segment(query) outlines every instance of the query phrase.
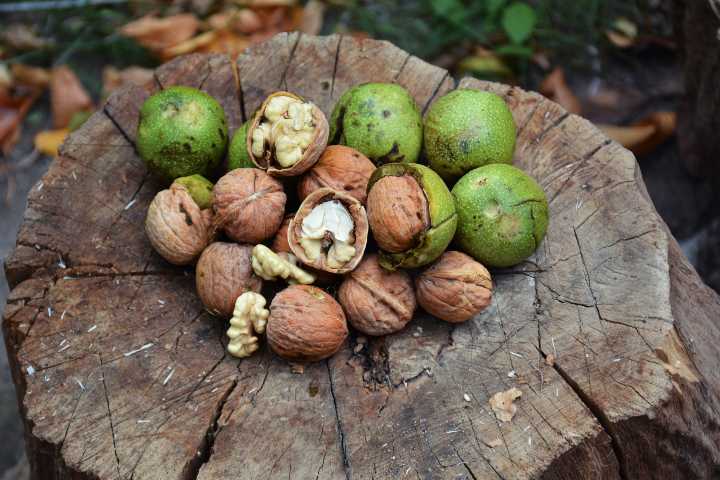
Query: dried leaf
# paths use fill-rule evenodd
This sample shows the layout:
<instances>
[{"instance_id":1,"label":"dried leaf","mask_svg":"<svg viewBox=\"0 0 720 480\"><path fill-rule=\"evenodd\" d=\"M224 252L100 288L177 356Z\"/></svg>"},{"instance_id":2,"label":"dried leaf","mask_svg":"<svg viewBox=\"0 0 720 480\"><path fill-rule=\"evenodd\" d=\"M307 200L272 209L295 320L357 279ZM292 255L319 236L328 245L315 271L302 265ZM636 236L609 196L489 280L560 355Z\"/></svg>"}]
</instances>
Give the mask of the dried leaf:
<instances>
[{"instance_id":1,"label":"dried leaf","mask_svg":"<svg viewBox=\"0 0 720 480\"><path fill-rule=\"evenodd\" d=\"M288 6L294 6L299 2L296 0L235 0L240 5L255 7L265 7Z\"/></svg>"},{"instance_id":2,"label":"dried leaf","mask_svg":"<svg viewBox=\"0 0 720 480\"><path fill-rule=\"evenodd\" d=\"M506 63L492 52L484 49L477 49L476 54L465 58L457 64L460 75L468 73L480 78L499 79L508 79L512 77L513 73Z\"/></svg>"},{"instance_id":3,"label":"dried leaf","mask_svg":"<svg viewBox=\"0 0 720 480\"><path fill-rule=\"evenodd\" d=\"M74 114L78 112L85 111L93 109L93 102L85 89L73 71L67 65L56 67L52 70L50 82L50 90L53 121L54 128L62 128L67 127Z\"/></svg>"},{"instance_id":4,"label":"dried leaf","mask_svg":"<svg viewBox=\"0 0 720 480\"><path fill-rule=\"evenodd\" d=\"M562 68L557 67L543 80L539 90L542 94L564 107L568 112L577 114L581 112L581 105L578 99L567 85Z\"/></svg>"},{"instance_id":5,"label":"dried leaf","mask_svg":"<svg viewBox=\"0 0 720 480\"><path fill-rule=\"evenodd\" d=\"M236 9L226 10L216 14L207 19L207 23L211 30L215 30L228 29L236 33L245 34L251 34L261 30L264 28L262 20L258 14L252 10L244 8L245 9Z\"/></svg>"},{"instance_id":6,"label":"dried leaf","mask_svg":"<svg viewBox=\"0 0 720 480\"><path fill-rule=\"evenodd\" d=\"M48 130L40 132L35 136L34 143L36 149L44 154L55 157L58 155L58 150L60 146L64 141L70 131L64 127L60 129L52 130Z\"/></svg>"},{"instance_id":7,"label":"dried leaf","mask_svg":"<svg viewBox=\"0 0 720 480\"><path fill-rule=\"evenodd\" d=\"M598 125L598 128L604 132L607 136L629 149L638 156L646 154L652 151L668 139L675 132L677 120L675 112L660 111L654 113L630 126L625 127L621 127L609 125Z\"/></svg>"},{"instance_id":8,"label":"dried leaf","mask_svg":"<svg viewBox=\"0 0 720 480\"><path fill-rule=\"evenodd\" d=\"M161 58L166 61L177 56L200 51L214 41L217 35L217 31L209 31L189 39L171 47L163 50L160 53Z\"/></svg>"},{"instance_id":9,"label":"dried leaf","mask_svg":"<svg viewBox=\"0 0 720 480\"><path fill-rule=\"evenodd\" d=\"M14 83L17 84L27 85L41 89L47 88L50 80L50 74L47 69L20 64L13 64L11 67L11 71Z\"/></svg>"},{"instance_id":10,"label":"dried leaf","mask_svg":"<svg viewBox=\"0 0 720 480\"><path fill-rule=\"evenodd\" d=\"M638 34L638 28L633 22L626 18L622 17L615 20L611 29L607 30L606 34L611 43L620 48L627 48L635 44Z\"/></svg>"},{"instance_id":11,"label":"dried leaf","mask_svg":"<svg viewBox=\"0 0 720 480\"><path fill-rule=\"evenodd\" d=\"M325 8L325 4L318 0L310 0L304 7L302 10L302 14L300 22L299 30L304 33L310 35L317 35L321 32L323 24Z\"/></svg>"},{"instance_id":12,"label":"dried leaf","mask_svg":"<svg viewBox=\"0 0 720 480\"><path fill-rule=\"evenodd\" d=\"M227 30L221 30L216 32L211 41L194 51L206 53L225 53L233 57L237 56L245 50L250 44L250 39L246 36L237 34Z\"/></svg>"},{"instance_id":13,"label":"dried leaf","mask_svg":"<svg viewBox=\"0 0 720 480\"><path fill-rule=\"evenodd\" d=\"M191 14L180 14L162 18L151 15L147 15L125 25L120 29L120 33L125 36L132 38L142 45L153 51L158 52L179 44L193 37L199 28L199 22L195 16Z\"/></svg>"},{"instance_id":14,"label":"dried leaf","mask_svg":"<svg viewBox=\"0 0 720 480\"><path fill-rule=\"evenodd\" d=\"M514 416L518 408L513 404L514 400L522 396L522 391L515 387L514 387L509 390L495 393L489 400L490 405L497 418L503 422L510 422Z\"/></svg>"},{"instance_id":15,"label":"dried leaf","mask_svg":"<svg viewBox=\"0 0 720 480\"><path fill-rule=\"evenodd\" d=\"M21 122L24 118L35 101L41 95L39 91L33 90L23 96L18 96L10 95L7 90L0 89L0 146L4 155L8 156L19 139L20 135Z\"/></svg>"},{"instance_id":16,"label":"dried leaf","mask_svg":"<svg viewBox=\"0 0 720 480\"><path fill-rule=\"evenodd\" d=\"M103 70L103 95L106 96L116 89L129 84L133 84L138 86L142 86L153 80L153 70L140 67L134 66L119 70L112 66L106 66Z\"/></svg>"},{"instance_id":17,"label":"dried leaf","mask_svg":"<svg viewBox=\"0 0 720 480\"><path fill-rule=\"evenodd\" d=\"M37 35L32 27L26 24L12 24L3 28L0 38L5 44L13 49L22 51L40 49L50 45L51 42L46 39L42 38Z\"/></svg>"}]
</instances>

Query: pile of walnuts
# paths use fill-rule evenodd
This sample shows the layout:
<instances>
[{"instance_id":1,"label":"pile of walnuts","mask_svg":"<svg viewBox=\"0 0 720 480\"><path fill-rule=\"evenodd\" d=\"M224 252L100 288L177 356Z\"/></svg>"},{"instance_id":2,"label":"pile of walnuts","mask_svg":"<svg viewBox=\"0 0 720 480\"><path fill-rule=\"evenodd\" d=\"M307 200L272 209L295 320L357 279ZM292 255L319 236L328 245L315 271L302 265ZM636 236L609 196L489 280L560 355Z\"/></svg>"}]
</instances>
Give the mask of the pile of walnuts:
<instances>
[{"instance_id":1,"label":"pile of walnuts","mask_svg":"<svg viewBox=\"0 0 720 480\"><path fill-rule=\"evenodd\" d=\"M318 361L338 352L348 334L348 324L363 334L377 336L399 331L411 321L418 306L438 318L450 322L465 322L490 304L493 286L488 269L464 253L446 250L449 240L424 249L432 231L454 220L429 204L427 172L418 170L396 172L377 165L357 150L343 145L328 145L328 121L317 107L288 92L276 92L266 100L250 122L247 138L247 153L257 168L239 168L229 171L214 184L210 203L196 201L190 183L177 181L156 195L147 212L146 233L154 249L171 264L195 265L197 292L208 313L230 321L228 353L243 358L258 350L259 334L265 333L268 346L281 357L291 361Z\"/></svg>"}]
</instances>

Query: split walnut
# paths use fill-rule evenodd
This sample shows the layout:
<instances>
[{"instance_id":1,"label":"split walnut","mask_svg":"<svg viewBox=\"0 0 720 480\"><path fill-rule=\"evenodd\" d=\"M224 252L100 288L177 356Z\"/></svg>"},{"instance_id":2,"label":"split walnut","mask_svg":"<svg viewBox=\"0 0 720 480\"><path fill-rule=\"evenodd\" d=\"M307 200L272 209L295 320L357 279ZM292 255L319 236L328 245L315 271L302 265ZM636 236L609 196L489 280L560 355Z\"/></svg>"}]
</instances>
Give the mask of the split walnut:
<instances>
[{"instance_id":1,"label":"split walnut","mask_svg":"<svg viewBox=\"0 0 720 480\"><path fill-rule=\"evenodd\" d=\"M232 355L239 358L249 357L254 352L258 349L258 338L253 333L259 334L264 333L270 311L265 308L266 301L264 297L258 293L252 292L246 292L237 298L232 318L230 320L230 327L227 331L227 335L230 340L227 347L227 351Z\"/></svg>"}]
</instances>

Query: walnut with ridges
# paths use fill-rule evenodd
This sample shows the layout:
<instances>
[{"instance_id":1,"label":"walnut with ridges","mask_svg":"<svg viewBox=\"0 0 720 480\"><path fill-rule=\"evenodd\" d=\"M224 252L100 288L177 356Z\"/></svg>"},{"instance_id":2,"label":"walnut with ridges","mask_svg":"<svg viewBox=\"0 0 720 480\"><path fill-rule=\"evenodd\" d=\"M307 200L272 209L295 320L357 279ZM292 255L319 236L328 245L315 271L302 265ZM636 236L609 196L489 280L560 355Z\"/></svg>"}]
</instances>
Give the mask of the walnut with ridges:
<instances>
[{"instance_id":1,"label":"walnut with ridges","mask_svg":"<svg viewBox=\"0 0 720 480\"><path fill-rule=\"evenodd\" d=\"M330 145L324 151L315 165L303 175L298 184L298 196L302 200L319 188L330 188L334 190L344 192L354 197L364 205L367 198L367 184L375 168L374 164L363 154L352 148L340 145Z\"/></svg>"},{"instance_id":2,"label":"walnut with ridges","mask_svg":"<svg viewBox=\"0 0 720 480\"><path fill-rule=\"evenodd\" d=\"M350 324L356 329L368 335L385 335L401 330L413 317L416 306L416 301L411 278L405 271L400 270L392 272L383 269L378 262L378 257L375 253L367 256L353 271L347 274L338 291L338 298L346 313Z\"/></svg>"},{"instance_id":3,"label":"walnut with ridges","mask_svg":"<svg viewBox=\"0 0 720 480\"><path fill-rule=\"evenodd\" d=\"M491 275L485 267L466 254L456 251L447 251L439 259L420 274L415 280L417 300L423 309L434 316L443 320L454 323L464 322L482 311L491 303L492 295L492 284Z\"/></svg>"}]
</instances>

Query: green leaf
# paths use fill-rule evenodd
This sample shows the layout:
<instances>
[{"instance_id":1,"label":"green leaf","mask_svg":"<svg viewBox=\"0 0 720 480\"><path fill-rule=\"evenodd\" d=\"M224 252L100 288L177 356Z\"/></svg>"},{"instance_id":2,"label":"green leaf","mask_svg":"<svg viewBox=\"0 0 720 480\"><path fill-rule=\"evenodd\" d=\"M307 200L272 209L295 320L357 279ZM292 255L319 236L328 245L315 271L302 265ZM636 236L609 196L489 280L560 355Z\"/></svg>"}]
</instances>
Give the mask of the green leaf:
<instances>
[{"instance_id":1,"label":"green leaf","mask_svg":"<svg viewBox=\"0 0 720 480\"><path fill-rule=\"evenodd\" d=\"M529 58L533 56L533 50L529 47L525 46L516 44L508 44L497 47L493 50L497 55L507 57L512 57Z\"/></svg>"},{"instance_id":2,"label":"green leaf","mask_svg":"<svg viewBox=\"0 0 720 480\"><path fill-rule=\"evenodd\" d=\"M447 16L456 12L463 10L463 5L457 0L431 0L431 5L434 12L439 15L443 16Z\"/></svg>"},{"instance_id":3,"label":"green leaf","mask_svg":"<svg viewBox=\"0 0 720 480\"><path fill-rule=\"evenodd\" d=\"M521 44L527 40L532 34L537 19L534 9L525 3L519 2L515 2L505 9L502 16L502 26L511 41L516 44Z\"/></svg>"},{"instance_id":4,"label":"green leaf","mask_svg":"<svg viewBox=\"0 0 720 480\"><path fill-rule=\"evenodd\" d=\"M489 15L493 15L499 12L501 8L505 6L507 0L488 0L486 1L487 5L487 11Z\"/></svg>"}]
</instances>

